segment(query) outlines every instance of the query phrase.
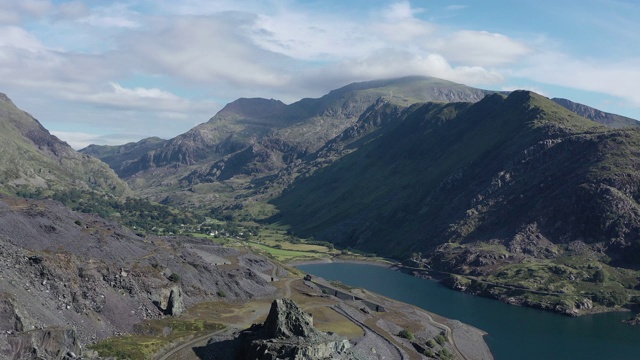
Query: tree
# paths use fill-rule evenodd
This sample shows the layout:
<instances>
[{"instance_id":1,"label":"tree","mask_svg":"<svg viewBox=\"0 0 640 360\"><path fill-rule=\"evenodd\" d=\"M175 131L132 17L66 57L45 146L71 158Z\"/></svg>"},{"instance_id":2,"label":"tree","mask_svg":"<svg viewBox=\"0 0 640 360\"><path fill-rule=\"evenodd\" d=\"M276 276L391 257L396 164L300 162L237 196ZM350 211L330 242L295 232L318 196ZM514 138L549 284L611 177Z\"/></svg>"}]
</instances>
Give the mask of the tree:
<instances>
[{"instance_id":1,"label":"tree","mask_svg":"<svg viewBox=\"0 0 640 360\"><path fill-rule=\"evenodd\" d=\"M605 279L606 281L606 276L604 271L601 269L597 269L593 276L593 281L597 283L604 283Z\"/></svg>"}]
</instances>

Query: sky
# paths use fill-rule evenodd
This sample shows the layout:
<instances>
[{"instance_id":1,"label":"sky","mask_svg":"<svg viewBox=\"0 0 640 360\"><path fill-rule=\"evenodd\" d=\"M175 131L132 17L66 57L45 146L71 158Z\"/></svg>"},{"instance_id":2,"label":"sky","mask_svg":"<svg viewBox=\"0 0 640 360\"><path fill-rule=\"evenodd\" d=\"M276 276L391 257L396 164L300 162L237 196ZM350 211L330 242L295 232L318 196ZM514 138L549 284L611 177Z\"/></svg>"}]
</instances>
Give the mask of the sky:
<instances>
[{"instance_id":1,"label":"sky","mask_svg":"<svg viewBox=\"0 0 640 360\"><path fill-rule=\"evenodd\" d=\"M640 3L636 0L425 0L421 1L337 0L0 0L0 90L11 98L16 105L38 119L48 130L77 149L93 144L118 145L152 136L168 139L212 118L225 104L241 97L277 98L288 104L306 97L318 98L329 91L353 82L413 75L433 76L475 87L493 90L528 89L549 97L560 97L640 120Z\"/></svg>"}]
</instances>

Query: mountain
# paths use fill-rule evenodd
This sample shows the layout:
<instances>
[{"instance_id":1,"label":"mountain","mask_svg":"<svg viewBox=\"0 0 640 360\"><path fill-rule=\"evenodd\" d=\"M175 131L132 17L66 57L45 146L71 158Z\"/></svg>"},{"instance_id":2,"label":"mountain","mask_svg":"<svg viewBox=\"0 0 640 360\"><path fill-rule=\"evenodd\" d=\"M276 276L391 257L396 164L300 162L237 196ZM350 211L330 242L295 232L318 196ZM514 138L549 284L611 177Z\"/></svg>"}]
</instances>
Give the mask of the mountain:
<instances>
[{"instance_id":1,"label":"mountain","mask_svg":"<svg viewBox=\"0 0 640 360\"><path fill-rule=\"evenodd\" d=\"M348 246L399 256L415 251L433 249L444 242L465 242L512 239L523 228L536 223L539 232L555 242L565 243L576 240L592 243L608 239L611 250L631 246L637 242L638 218L636 212L640 177L636 170L639 163L640 133L637 129L619 130L608 129L568 111L549 100L533 93L518 91L508 96L492 95L477 103L426 104L415 109L394 129L374 139L309 177L297 181L273 202L281 211L281 221L291 224L297 233L317 236ZM391 237L401 239L392 243L386 240Z\"/></svg>"},{"instance_id":2,"label":"mountain","mask_svg":"<svg viewBox=\"0 0 640 360\"><path fill-rule=\"evenodd\" d=\"M97 190L115 194L129 193L129 187L106 164L92 157L78 153L67 144L51 134L35 119L27 113L17 108L5 94L0 94L0 170L0 191L5 193L30 192L40 189L52 190L71 187Z\"/></svg>"},{"instance_id":3,"label":"mountain","mask_svg":"<svg viewBox=\"0 0 640 360\"><path fill-rule=\"evenodd\" d=\"M640 127L640 122L634 119L610 113L604 112L586 105L573 102L567 99L559 98L552 98L551 100L579 115L589 119L608 126L614 128Z\"/></svg>"},{"instance_id":4,"label":"mountain","mask_svg":"<svg viewBox=\"0 0 640 360\"><path fill-rule=\"evenodd\" d=\"M199 125L187 132L165 142L131 144L101 152L94 147L81 150L84 154L91 154L105 161L139 193L157 200L178 203L202 204L214 200L210 193L215 190L219 193L214 199L232 206L238 199L254 196L260 185L279 177L278 173L311 156L346 129L354 125L363 112L379 99L403 106L426 101L446 102L457 101L475 102L494 92L473 88L439 79L426 77L406 77L402 78L355 83L333 91L317 99L304 99L289 105L273 99L239 99L227 105L206 123Z\"/></svg>"},{"instance_id":5,"label":"mountain","mask_svg":"<svg viewBox=\"0 0 640 360\"><path fill-rule=\"evenodd\" d=\"M161 146L167 141L156 137L149 137L136 142L132 142L122 145L115 146L105 145L90 145L80 151L81 153L92 156L99 159L108 165L120 176L126 177L122 170L128 166L131 162L136 160L147 153Z\"/></svg>"},{"instance_id":6,"label":"mountain","mask_svg":"<svg viewBox=\"0 0 640 360\"><path fill-rule=\"evenodd\" d=\"M515 91L509 95L493 94L476 103L429 103L402 110L391 104L385 104L369 115L376 120L386 113L386 122L398 124L389 130L370 133L356 149L311 174L298 177L281 195L270 202L279 212L268 221L290 226L290 231L298 236L330 241L338 245L412 261L449 273L473 276L461 282L453 281L452 286L512 302L550 309L568 314L582 313L596 304L613 307L627 302L638 293L633 288L640 285L635 271L640 261L640 128L612 129L582 117L541 96L525 91ZM533 289L532 293L508 289ZM541 293L550 295L543 301Z\"/></svg>"}]
</instances>

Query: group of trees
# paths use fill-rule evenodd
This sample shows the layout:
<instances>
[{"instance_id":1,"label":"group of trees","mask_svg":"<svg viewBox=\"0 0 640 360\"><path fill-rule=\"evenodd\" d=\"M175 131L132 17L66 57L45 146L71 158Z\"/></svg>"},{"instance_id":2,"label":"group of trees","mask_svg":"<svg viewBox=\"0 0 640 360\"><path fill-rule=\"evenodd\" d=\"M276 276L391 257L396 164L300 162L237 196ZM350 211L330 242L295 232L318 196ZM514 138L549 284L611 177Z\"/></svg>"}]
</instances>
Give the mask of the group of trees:
<instances>
[{"instance_id":1,"label":"group of trees","mask_svg":"<svg viewBox=\"0 0 640 360\"><path fill-rule=\"evenodd\" d=\"M144 233L170 234L169 233L177 234L183 227L194 228L205 221L205 216L193 211L177 210L165 205L151 202L145 199L129 197L123 200L111 195L99 193L87 190L69 189L52 193L47 198L59 201L75 211L96 214L104 218L116 220L124 225Z\"/></svg>"}]
</instances>

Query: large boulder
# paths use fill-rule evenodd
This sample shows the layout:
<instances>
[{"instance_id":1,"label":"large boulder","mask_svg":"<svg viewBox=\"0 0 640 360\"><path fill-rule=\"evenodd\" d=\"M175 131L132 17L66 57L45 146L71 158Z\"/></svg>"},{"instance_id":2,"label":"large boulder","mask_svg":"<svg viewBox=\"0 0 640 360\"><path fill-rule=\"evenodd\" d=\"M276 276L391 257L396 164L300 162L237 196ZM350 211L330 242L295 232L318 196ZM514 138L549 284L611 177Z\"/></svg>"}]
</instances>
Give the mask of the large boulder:
<instances>
[{"instance_id":1,"label":"large boulder","mask_svg":"<svg viewBox=\"0 0 640 360\"><path fill-rule=\"evenodd\" d=\"M183 300L183 294L181 286L175 285L170 287L158 289L156 293L151 295L152 300L155 305L166 315L170 315L176 317L180 315L184 312L185 308Z\"/></svg>"}]
</instances>

